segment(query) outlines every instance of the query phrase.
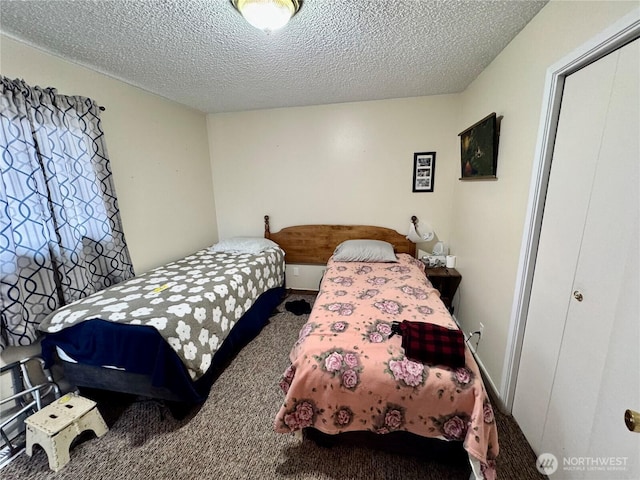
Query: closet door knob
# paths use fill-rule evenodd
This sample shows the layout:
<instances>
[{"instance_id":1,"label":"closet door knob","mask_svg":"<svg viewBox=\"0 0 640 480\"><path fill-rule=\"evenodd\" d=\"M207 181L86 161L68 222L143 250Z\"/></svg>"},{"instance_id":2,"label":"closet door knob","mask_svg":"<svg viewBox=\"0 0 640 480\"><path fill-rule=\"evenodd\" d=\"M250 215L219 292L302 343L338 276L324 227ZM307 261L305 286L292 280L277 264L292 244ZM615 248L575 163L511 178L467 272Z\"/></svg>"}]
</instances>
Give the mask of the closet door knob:
<instances>
[{"instance_id":1,"label":"closet door knob","mask_svg":"<svg viewBox=\"0 0 640 480\"><path fill-rule=\"evenodd\" d=\"M582 302L584 297L580 291L577 290L573 292L573 295L576 300L580 302Z\"/></svg>"},{"instance_id":2,"label":"closet door knob","mask_svg":"<svg viewBox=\"0 0 640 480\"><path fill-rule=\"evenodd\" d=\"M640 432L640 413L629 409L625 411L625 422L628 429L633 432Z\"/></svg>"}]
</instances>

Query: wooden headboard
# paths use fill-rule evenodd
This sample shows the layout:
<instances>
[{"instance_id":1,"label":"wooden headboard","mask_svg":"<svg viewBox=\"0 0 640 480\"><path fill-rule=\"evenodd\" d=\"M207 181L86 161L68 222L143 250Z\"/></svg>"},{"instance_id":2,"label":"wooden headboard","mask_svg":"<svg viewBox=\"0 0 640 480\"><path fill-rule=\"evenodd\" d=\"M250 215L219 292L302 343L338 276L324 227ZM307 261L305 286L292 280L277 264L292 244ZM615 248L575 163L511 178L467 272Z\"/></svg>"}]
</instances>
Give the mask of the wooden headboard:
<instances>
[{"instance_id":1,"label":"wooden headboard","mask_svg":"<svg viewBox=\"0 0 640 480\"><path fill-rule=\"evenodd\" d=\"M405 253L415 256L417 246L403 235L391 229L383 227L360 225L303 225L287 227L275 233L270 232L269 217L267 214L264 218L265 226L264 237L276 242L286 253L285 259L288 264L300 264L325 265L337 246L345 240L354 239L366 239L383 240L393 245L396 253ZM418 217L412 216L411 220L415 225Z\"/></svg>"}]
</instances>

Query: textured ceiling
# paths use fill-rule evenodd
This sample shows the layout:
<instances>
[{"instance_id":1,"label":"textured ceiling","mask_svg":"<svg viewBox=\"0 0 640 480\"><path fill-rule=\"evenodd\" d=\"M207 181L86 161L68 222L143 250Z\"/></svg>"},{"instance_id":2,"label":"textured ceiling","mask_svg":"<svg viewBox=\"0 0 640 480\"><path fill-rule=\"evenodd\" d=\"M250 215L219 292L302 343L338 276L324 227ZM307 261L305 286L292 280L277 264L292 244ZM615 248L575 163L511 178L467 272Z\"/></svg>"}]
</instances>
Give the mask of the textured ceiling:
<instances>
[{"instance_id":1,"label":"textured ceiling","mask_svg":"<svg viewBox=\"0 0 640 480\"><path fill-rule=\"evenodd\" d=\"M267 35L244 21L228 0L186 0L26 1L0 0L0 30L9 36L172 100L208 113L323 104L462 92L548 1L368 0L304 0L300 12L281 30Z\"/></svg>"}]
</instances>

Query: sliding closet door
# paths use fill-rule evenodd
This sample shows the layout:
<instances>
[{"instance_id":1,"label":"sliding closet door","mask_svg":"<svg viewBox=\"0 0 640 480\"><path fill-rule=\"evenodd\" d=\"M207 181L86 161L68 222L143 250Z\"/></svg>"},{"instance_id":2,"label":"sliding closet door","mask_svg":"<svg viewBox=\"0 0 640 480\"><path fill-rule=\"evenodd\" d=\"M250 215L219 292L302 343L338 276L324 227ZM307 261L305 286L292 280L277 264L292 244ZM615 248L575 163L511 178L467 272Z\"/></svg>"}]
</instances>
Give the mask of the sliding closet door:
<instances>
[{"instance_id":1,"label":"sliding closet door","mask_svg":"<svg viewBox=\"0 0 640 480\"><path fill-rule=\"evenodd\" d=\"M528 315L513 412L536 452L553 454L560 462L552 478L595 478L600 479L639 478L640 435L626 431L623 418L625 408L640 409L640 336L638 326L638 222L640 203L638 195L640 152L638 145L640 128L639 40L567 77L565 85ZM589 462L611 459L616 459L618 470L587 468Z\"/></svg>"}]
</instances>

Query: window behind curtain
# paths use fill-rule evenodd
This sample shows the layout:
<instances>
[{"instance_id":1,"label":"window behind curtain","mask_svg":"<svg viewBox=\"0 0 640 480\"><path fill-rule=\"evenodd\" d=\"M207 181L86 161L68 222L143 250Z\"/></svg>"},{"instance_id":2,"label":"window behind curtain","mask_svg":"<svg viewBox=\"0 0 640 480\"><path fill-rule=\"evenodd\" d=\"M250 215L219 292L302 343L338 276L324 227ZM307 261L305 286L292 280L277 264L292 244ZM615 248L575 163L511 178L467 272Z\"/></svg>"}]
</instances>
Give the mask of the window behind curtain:
<instances>
[{"instance_id":1,"label":"window behind curtain","mask_svg":"<svg viewBox=\"0 0 640 480\"><path fill-rule=\"evenodd\" d=\"M46 315L61 306L131 277L134 273L125 240L97 105L87 97L59 95L54 88L29 87L24 81L0 77L0 280L1 333L0 346L29 344L38 337L37 326Z\"/></svg>"}]
</instances>

